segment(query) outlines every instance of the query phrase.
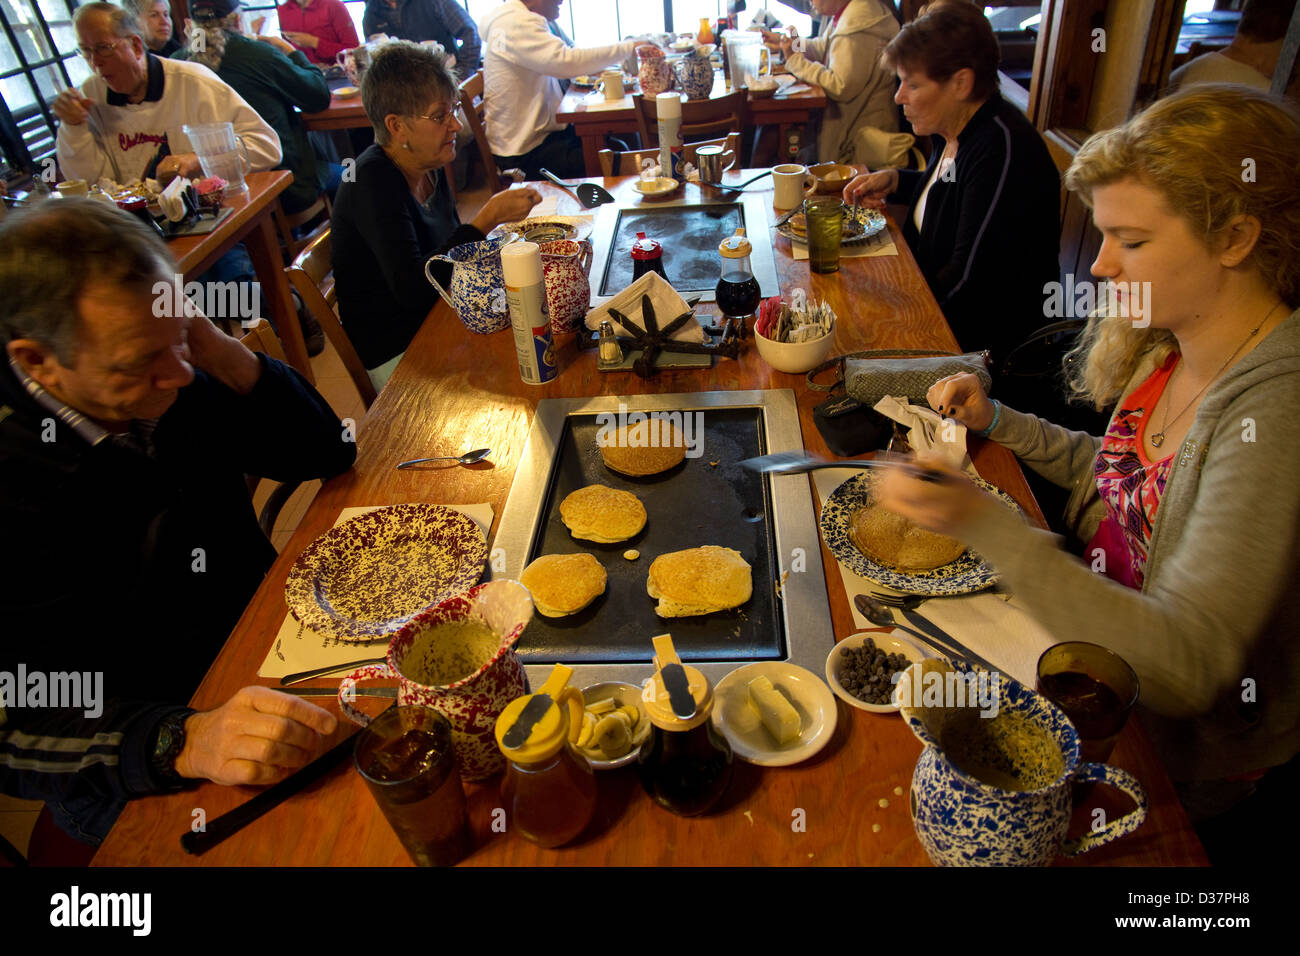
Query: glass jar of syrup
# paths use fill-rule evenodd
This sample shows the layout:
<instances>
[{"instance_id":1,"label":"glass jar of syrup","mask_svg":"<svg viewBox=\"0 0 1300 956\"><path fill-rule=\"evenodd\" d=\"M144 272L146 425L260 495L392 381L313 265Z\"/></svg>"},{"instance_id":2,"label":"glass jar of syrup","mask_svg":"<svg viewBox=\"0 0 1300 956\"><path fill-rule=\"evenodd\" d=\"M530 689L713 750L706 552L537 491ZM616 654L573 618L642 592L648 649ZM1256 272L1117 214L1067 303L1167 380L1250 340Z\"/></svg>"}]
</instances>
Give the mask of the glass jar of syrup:
<instances>
[{"instance_id":1,"label":"glass jar of syrup","mask_svg":"<svg viewBox=\"0 0 1300 956\"><path fill-rule=\"evenodd\" d=\"M542 847L558 847L577 837L588 824L595 809L597 794L594 772L585 757L568 746L569 718L568 698L581 696L576 689L565 687L573 669L557 664L541 691L512 700L499 717L494 730L499 748L508 761L500 793L507 816L507 825Z\"/></svg>"},{"instance_id":2,"label":"glass jar of syrup","mask_svg":"<svg viewBox=\"0 0 1300 956\"><path fill-rule=\"evenodd\" d=\"M708 812L723 795L731 779L733 768L733 753L727 740L715 731L710 722L713 700L712 686L699 670L681 665L668 634L654 639L657 671L643 692L643 701L654 729L638 755L638 768L642 783L648 795L664 808L681 816L694 816Z\"/></svg>"},{"instance_id":3,"label":"glass jar of syrup","mask_svg":"<svg viewBox=\"0 0 1300 956\"><path fill-rule=\"evenodd\" d=\"M646 237L645 232L638 232L631 252L633 263L633 280L640 279L646 272L655 271L668 282L662 259L662 246L658 241Z\"/></svg>"},{"instance_id":4,"label":"glass jar of syrup","mask_svg":"<svg viewBox=\"0 0 1300 956\"><path fill-rule=\"evenodd\" d=\"M717 305L725 317L742 319L753 314L757 308L761 298L759 285L751 270L750 261L752 247L745 235L745 228L739 227L734 235L723 240L718 248L722 261L721 276L715 291Z\"/></svg>"}]
</instances>

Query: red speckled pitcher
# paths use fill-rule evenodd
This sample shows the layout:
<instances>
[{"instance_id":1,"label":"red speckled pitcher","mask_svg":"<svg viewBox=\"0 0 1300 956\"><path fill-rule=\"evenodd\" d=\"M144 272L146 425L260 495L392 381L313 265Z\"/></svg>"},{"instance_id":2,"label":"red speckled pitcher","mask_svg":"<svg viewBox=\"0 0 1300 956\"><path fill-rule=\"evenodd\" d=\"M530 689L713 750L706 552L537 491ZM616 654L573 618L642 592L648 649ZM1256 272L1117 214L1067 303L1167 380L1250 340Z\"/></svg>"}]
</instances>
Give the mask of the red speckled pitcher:
<instances>
[{"instance_id":1,"label":"red speckled pitcher","mask_svg":"<svg viewBox=\"0 0 1300 956\"><path fill-rule=\"evenodd\" d=\"M585 240L565 240L542 243L540 247L552 332L573 332L582 324L589 309L591 296L589 277L593 255L591 243Z\"/></svg>"}]
</instances>

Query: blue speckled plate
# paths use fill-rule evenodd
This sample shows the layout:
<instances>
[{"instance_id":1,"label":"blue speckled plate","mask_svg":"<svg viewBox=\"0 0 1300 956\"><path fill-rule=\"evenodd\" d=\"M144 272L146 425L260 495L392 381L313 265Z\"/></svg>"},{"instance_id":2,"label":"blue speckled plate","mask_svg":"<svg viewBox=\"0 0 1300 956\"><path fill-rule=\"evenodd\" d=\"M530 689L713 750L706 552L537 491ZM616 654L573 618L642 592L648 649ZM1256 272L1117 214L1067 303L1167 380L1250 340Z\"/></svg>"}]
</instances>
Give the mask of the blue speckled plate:
<instances>
[{"instance_id":1,"label":"blue speckled plate","mask_svg":"<svg viewBox=\"0 0 1300 956\"><path fill-rule=\"evenodd\" d=\"M820 518L821 532L829 548L838 561L854 573L898 592L932 596L949 596L977 592L993 585L997 580L997 574L973 551L967 550L953 562L928 571L903 571L875 562L860 551L850 537L851 518L856 511L872 502L873 473L865 471L838 485L823 505ZM976 478L976 484L995 495L1009 507L1019 512L1019 507L1009 495L986 481Z\"/></svg>"}]
</instances>

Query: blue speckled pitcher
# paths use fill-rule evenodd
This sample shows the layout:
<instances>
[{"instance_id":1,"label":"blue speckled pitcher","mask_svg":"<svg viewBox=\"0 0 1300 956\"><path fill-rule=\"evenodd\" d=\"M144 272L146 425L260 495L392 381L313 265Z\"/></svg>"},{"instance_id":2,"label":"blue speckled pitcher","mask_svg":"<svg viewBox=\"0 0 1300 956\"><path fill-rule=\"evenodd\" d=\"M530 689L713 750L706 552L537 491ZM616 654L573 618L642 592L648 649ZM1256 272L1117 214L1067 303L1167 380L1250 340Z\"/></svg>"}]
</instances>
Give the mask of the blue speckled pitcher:
<instances>
[{"instance_id":1,"label":"blue speckled pitcher","mask_svg":"<svg viewBox=\"0 0 1300 956\"><path fill-rule=\"evenodd\" d=\"M1134 831L1145 819L1147 800L1141 785L1130 774L1109 765L1079 762L1079 743L1076 730L1062 711L1045 698L1003 674L985 696L985 704L996 699L996 716L986 716L994 707L971 706L971 669L960 662L955 670L944 661L927 659L920 677L915 666L900 680L901 711L911 730L925 745L914 772L911 791L911 807L915 831L934 864L952 866L1013 865L1044 866L1060 852L1072 857ZM1077 841L1065 841L1072 814L1072 784L1092 781L1107 783L1130 795L1137 807L1115 821L1093 816L1092 831ZM966 684L965 700L956 691L959 680ZM932 696L938 681L942 682L944 694Z\"/></svg>"},{"instance_id":2,"label":"blue speckled pitcher","mask_svg":"<svg viewBox=\"0 0 1300 956\"><path fill-rule=\"evenodd\" d=\"M518 237L511 235L455 246L445 255L433 255L425 264L425 276L471 332L486 334L502 330L510 326L500 251L502 246ZM454 267L449 291L443 288L433 276L431 266L436 261L451 262Z\"/></svg>"},{"instance_id":3,"label":"blue speckled pitcher","mask_svg":"<svg viewBox=\"0 0 1300 956\"><path fill-rule=\"evenodd\" d=\"M711 94L714 84L714 70L709 54L713 48L710 44L708 47L699 47L676 60L672 67L678 89L686 94L689 99L707 99Z\"/></svg>"}]
</instances>

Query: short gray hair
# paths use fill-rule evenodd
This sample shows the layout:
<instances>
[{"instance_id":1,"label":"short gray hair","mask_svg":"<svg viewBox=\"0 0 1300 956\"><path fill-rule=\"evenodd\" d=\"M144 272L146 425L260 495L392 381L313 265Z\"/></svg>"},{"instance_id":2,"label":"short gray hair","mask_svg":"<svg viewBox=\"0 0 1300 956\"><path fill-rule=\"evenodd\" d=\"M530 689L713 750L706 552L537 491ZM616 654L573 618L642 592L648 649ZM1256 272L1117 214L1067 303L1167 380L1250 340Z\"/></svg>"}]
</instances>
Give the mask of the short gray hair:
<instances>
[{"instance_id":1,"label":"short gray hair","mask_svg":"<svg viewBox=\"0 0 1300 956\"><path fill-rule=\"evenodd\" d=\"M78 301L88 286L106 281L126 290L151 294L157 281L171 281L176 269L164 242L133 216L97 198L68 198L50 201L8 215L0 225L0 319L0 347L16 339L31 339L52 350L62 365L72 368L78 352L80 319Z\"/></svg>"},{"instance_id":2,"label":"short gray hair","mask_svg":"<svg viewBox=\"0 0 1300 956\"><path fill-rule=\"evenodd\" d=\"M396 41L384 45L375 52L361 83L363 106L374 129L375 142L381 146L388 145L390 138L385 122L387 115L412 117L421 115L431 100L445 97L451 110L458 106L458 89L456 79L447 65L446 57L410 41Z\"/></svg>"},{"instance_id":3,"label":"short gray hair","mask_svg":"<svg viewBox=\"0 0 1300 956\"><path fill-rule=\"evenodd\" d=\"M79 28L86 17L95 13L107 14L116 36L121 37L136 36L144 40L144 35L140 20L133 10L100 0L96 0L78 7L74 16L74 29Z\"/></svg>"},{"instance_id":4,"label":"short gray hair","mask_svg":"<svg viewBox=\"0 0 1300 956\"><path fill-rule=\"evenodd\" d=\"M166 0L121 0L121 6L133 14L140 22L144 21L158 3L162 3L168 7L168 12L170 17L170 5L166 3Z\"/></svg>"}]
</instances>

